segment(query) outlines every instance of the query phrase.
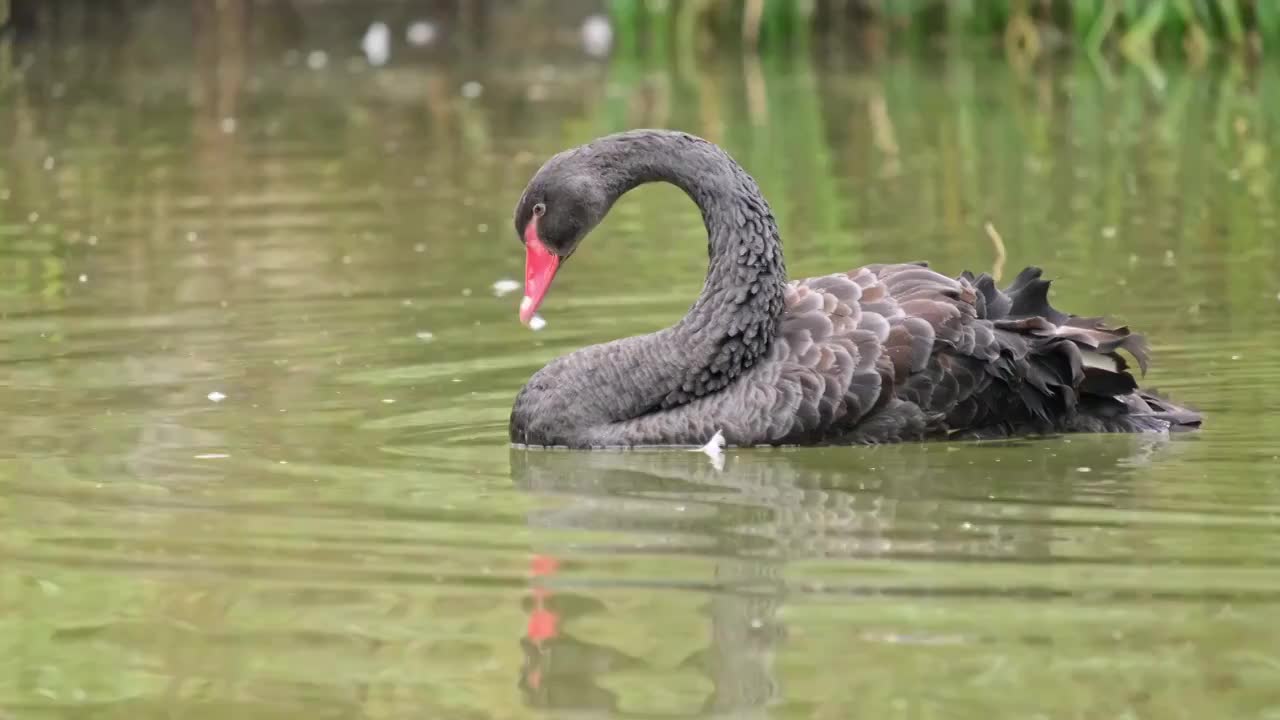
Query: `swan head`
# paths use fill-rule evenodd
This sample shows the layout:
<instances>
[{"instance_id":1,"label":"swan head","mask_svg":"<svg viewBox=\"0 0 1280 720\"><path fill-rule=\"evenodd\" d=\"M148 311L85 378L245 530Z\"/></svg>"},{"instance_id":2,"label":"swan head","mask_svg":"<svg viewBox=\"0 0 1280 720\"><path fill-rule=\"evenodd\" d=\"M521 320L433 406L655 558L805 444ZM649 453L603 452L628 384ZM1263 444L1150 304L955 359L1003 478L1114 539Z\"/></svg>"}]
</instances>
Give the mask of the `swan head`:
<instances>
[{"instance_id":1,"label":"swan head","mask_svg":"<svg viewBox=\"0 0 1280 720\"><path fill-rule=\"evenodd\" d=\"M549 159L530 181L517 205L514 218L515 230L526 251L525 291L520 306L521 323L528 324L543 300L561 264L573 254L582 240L606 215L613 201L599 175L572 150Z\"/></svg>"}]
</instances>

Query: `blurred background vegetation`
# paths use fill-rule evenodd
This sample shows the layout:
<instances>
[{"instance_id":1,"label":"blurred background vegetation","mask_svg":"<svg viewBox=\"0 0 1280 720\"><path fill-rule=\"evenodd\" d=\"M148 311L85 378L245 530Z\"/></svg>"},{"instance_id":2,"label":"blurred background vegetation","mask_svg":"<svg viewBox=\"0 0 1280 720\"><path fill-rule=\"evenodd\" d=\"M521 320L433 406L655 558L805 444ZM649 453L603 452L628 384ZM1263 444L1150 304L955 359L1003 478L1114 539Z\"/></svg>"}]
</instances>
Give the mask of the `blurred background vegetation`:
<instances>
[{"instance_id":1,"label":"blurred background vegetation","mask_svg":"<svg viewBox=\"0 0 1280 720\"><path fill-rule=\"evenodd\" d=\"M1180 52L1199 60L1218 47L1258 54L1280 41L1280 4L1264 0L686 0L610 0L606 2L624 37L673 33L681 43L700 35L722 40L736 37L749 46L804 42L812 37L824 42L846 42L851 36L872 47L1002 43L1013 53L1030 57L1071 47L1094 53L1112 49L1137 57L1160 52Z\"/></svg>"},{"instance_id":2,"label":"blurred background vegetation","mask_svg":"<svg viewBox=\"0 0 1280 720\"><path fill-rule=\"evenodd\" d=\"M739 45L755 49L813 43L828 46L856 47L874 54L893 47L930 48L982 45L1001 46L1022 60L1072 49L1093 54L1114 52L1135 59L1178 54L1200 63L1214 52L1233 52L1256 58L1280 46L1280 4L1267 0L427 0L423 2L366 3L371 8L421 12L446 19L472 31L495 13L579 14L592 8L610 17L622 52L645 48L701 48L711 45ZM52 22L78 7L100 16L128 17L167 0L93 0L86 2L43 0L0 0L0 22L18 34ZM248 6L299 20L313 7L336 3L331 0L249 0ZM194 5L223 6L226 0L194 0Z\"/></svg>"}]
</instances>

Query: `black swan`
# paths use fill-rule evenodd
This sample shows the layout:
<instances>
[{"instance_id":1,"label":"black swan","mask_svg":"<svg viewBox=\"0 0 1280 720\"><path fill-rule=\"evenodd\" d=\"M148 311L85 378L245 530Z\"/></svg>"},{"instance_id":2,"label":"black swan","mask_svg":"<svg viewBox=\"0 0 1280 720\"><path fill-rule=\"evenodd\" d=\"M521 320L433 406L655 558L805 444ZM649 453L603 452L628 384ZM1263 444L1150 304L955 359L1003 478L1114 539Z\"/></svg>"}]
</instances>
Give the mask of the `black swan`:
<instances>
[{"instance_id":1,"label":"black swan","mask_svg":"<svg viewBox=\"0 0 1280 720\"><path fill-rule=\"evenodd\" d=\"M526 248L526 280L519 318L528 324L560 267L622 194L646 182L666 181L682 189L699 206L708 234L709 267L703 289L685 317L668 329L584 348L555 360L534 375L515 399L508 430L516 445L585 448L703 445L719 431L730 446L851 444L1083 432L1165 432L1199 427L1200 414L1139 389L1119 349L1132 354L1145 374L1148 353L1141 335L1055 310L1047 301L1049 283L1038 268L1028 267L1002 292L987 274L947 277L919 263L869 265L843 272L788 283L777 226L755 180L716 144L683 132L636 130L610 135L553 156L532 178L515 208L515 228Z\"/></svg>"}]
</instances>

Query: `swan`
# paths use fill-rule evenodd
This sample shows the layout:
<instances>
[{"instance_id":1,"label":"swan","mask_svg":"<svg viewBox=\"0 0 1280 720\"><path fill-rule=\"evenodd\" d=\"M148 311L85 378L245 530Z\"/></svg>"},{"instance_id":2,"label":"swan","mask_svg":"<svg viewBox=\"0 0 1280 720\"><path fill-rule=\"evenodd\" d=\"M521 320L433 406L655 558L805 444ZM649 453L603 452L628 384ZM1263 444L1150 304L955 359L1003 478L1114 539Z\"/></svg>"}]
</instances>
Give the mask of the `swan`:
<instances>
[{"instance_id":1,"label":"swan","mask_svg":"<svg viewBox=\"0 0 1280 720\"><path fill-rule=\"evenodd\" d=\"M683 190L699 207L707 231L709 264L704 286L686 315L670 328L583 348L554 360L533 375L515 398L508 427L512 444L586 449L701 445L720 432L728 446L812 446L996 438L1078 432L1169 432L1199 428L1201 414L1140 388L1120 350L1131 356L1145 375L1149 352L1142 336L1101 320L1062 313L1048 304L1049 282L1038 267L1027 267L1002 291L988 274L942 275L922 263L876 264L789 282L775 219L755 180L724 150L695 134L644 128L608 135L552 156L532 177L515 207L514 226L526 254L525 286L518 317L527 325L544 300L559 269L623 194L644 183L668 182Z\"/></svg>"}]
</instances>

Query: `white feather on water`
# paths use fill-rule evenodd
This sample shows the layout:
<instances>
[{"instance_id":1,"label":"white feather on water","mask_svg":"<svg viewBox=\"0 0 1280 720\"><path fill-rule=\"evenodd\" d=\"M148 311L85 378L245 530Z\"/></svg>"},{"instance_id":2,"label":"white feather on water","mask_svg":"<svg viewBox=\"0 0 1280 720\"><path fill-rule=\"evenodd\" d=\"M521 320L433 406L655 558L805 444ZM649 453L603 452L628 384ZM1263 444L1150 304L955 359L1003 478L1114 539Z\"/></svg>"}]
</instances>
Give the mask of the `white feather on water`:
<instances>
[{"instance_id":1,"label":"white feather on water","mask_svg":"<svg viewBox=\"0 0 1280 720\"><path fill-rule=\"evenodd\" d=\"M701 452L710 457L713 467L717 470L723 470L725 462L725 456L724 449L726 442L721 431L717 430L716 432L705 445L697 449L695 452Z\"/></svg>"},{"instance_id":2,"label":"white feather on water","mask_svg":"<svg viewBox=\"0 0 1280 720\"><path fill-rule=\"evenodd\" d=\"M505 278L493 282L492 289L496 297L502 297L520 288L520 282L510 279Z\"/></svg>"}]
</instances>

